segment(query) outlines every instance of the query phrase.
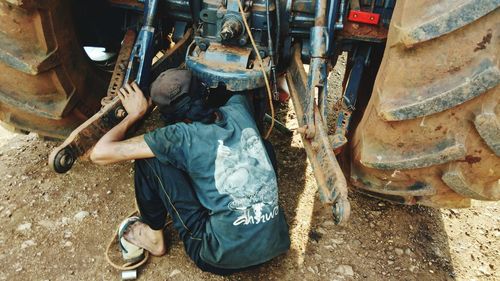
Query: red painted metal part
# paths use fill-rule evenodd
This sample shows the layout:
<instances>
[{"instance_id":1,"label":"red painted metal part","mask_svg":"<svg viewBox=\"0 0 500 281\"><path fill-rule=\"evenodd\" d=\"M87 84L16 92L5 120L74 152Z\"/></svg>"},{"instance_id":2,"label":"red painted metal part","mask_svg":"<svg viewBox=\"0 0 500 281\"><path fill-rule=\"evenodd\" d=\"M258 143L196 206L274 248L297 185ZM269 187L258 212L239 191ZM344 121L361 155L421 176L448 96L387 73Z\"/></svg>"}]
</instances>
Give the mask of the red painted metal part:
<instances>
[{"instance_id":1,"label":"red painted metal part","mask_svg":"<svg viewBox=\"0 0 500 281\"><path fill-rule=\"evenodd\" d=\"M376 13L367 12L355 10L351 10L349 13L348 20L353 22L364 23L368 24L377 25L379 22L380 15Z\"/></svg>"},{"instance_id":2,"label":"red painted metal part","mask_svg":"<svg viewBox=\"0 0 500 281\"><path fill-rule=\"evenodd\" d=\"M337 33L339 38L357 40L372 42L381 42L386 41L388 32L388 28L381 25L374 25L362 24L348 21L344 24L344 28Z\"/></svg>"}]
</instances>

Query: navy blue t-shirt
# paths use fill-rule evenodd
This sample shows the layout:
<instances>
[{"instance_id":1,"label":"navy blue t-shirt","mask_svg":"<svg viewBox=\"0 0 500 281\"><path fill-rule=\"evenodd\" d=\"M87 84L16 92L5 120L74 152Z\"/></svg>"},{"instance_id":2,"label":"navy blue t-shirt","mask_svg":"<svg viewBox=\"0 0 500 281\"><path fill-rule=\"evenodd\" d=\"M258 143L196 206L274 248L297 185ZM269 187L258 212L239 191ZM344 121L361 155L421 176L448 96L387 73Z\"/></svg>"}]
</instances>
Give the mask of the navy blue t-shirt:
<instances>
[{"instance_id":1,"label":"navy blue t-shirt","mask_svg":"<svg viewBox=\"0 0 500 281\"><path fill-rule=\"evenodd\" d=\"M168 163L188 173L192 180L194 189L201 204L208 210L210 215L203 236L203 242L200 256L205 262L221 268L242 268L262 263L288 250L290 243L287 224L278 204L278 190L276 176L253 119L249 111L249 104L243 95L234 95L220 110L223 117L213 124L204 124L196 122L190 124L178 123L158 129L145 135L144 139L155 155L161 162Z\"/></svg>"}]
</instances>

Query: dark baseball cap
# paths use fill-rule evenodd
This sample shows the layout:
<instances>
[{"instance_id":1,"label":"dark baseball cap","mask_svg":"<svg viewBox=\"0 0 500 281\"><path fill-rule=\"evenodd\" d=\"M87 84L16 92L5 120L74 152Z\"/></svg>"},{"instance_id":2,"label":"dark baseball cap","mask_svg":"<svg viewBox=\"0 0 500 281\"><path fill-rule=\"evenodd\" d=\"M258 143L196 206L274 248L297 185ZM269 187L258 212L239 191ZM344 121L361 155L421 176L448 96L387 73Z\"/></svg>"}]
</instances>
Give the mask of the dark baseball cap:
<instances>
[{"instance_id":1,"label":"dark baseball cap","mask_svg":"<svg viewBox=\"0 0 500 281\"><path fill-rule=\"evenodd\" d=\"M192 75L191 72L185 69L168 69L160 74L152 84L150 94L153 102L161 109L165 109L172 106L175 101L185 94L188 94L190 89Z\"/></svg>"}]
</instances>

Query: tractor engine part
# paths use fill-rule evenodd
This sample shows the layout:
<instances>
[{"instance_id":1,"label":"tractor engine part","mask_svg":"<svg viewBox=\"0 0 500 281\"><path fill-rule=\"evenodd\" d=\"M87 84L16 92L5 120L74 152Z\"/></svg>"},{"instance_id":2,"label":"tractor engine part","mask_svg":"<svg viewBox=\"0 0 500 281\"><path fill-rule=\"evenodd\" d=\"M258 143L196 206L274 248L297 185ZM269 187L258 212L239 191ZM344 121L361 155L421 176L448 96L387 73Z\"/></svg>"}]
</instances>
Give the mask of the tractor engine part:
<instances>
[{"instance_id":1,"label":"tractor engine part","mask_svg":"<svg viewBox=\"0 0 500 281\"><path fill-rule=\"evenodd\" d=\"M223 23L222 28L220 34L222 41L228 41L235 38L238 38L241 33L243 28L241 22L238 20L234 18L229 18Z\"/></svg>"}]
</instances>

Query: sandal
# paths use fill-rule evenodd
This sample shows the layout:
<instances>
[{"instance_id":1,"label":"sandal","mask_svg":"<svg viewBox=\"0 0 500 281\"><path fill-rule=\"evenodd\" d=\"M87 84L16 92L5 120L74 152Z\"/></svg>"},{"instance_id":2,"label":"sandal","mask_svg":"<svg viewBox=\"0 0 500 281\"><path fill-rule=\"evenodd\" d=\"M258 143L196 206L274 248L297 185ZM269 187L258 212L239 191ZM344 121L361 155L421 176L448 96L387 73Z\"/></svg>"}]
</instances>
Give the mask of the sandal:
<instances>
[{"instance_id":1,"label":"sandal","mask_svg":"<svg viewBox=\"0 0 500 281\"><path fill-rule=\"evenodd\" d=\"M126 263L133 264L138 262L144 259L144 249L133 244L127 241L123 236L129 226L130 226L136 222L141 220L138 216L133 216L124 220L120 225L118 229L118 236L119 244L122 254L122 256Z\"/></svg>"}]
</instances>

